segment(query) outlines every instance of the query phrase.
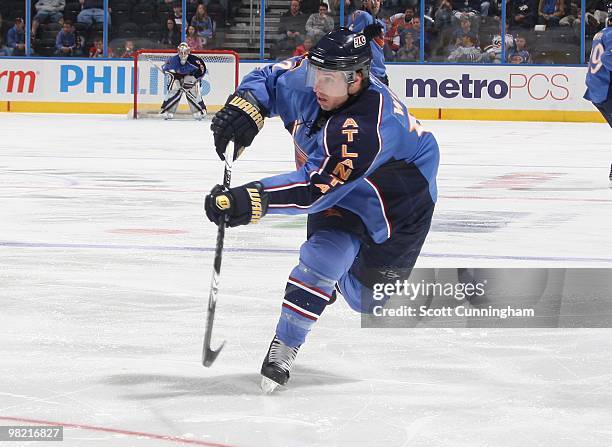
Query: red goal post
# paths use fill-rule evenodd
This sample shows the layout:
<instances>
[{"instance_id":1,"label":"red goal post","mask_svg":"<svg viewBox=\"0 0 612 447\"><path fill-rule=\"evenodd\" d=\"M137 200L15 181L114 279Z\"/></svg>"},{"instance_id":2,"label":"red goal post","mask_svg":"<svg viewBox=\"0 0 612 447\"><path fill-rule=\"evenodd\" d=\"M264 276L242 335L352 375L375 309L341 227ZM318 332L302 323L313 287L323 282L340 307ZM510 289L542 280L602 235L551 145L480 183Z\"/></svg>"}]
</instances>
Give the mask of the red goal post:
<instances>
[{"instance_id":1,"label":"red goal post","mask_svg":"<svg viewBox=\"0 0 612 447\"><path fill-rule=\"evenodd\" d=\"M134 119L149 116L157 116L164 98L167 87L167 77L161 70L162 65L171 57L178 53L173 49L141 49L134 54L134 63L133 86L134 98L132 115ZM236 52L229 50L194 50L190 53L202 59L207 67L207 72L201 81L200 86L202 97L209 113L215 112L221 108L229 95L235 91L239 82L239 56ZM189 109L183 97L177 113L189 113Z\"/></svg>"}]
</instances>

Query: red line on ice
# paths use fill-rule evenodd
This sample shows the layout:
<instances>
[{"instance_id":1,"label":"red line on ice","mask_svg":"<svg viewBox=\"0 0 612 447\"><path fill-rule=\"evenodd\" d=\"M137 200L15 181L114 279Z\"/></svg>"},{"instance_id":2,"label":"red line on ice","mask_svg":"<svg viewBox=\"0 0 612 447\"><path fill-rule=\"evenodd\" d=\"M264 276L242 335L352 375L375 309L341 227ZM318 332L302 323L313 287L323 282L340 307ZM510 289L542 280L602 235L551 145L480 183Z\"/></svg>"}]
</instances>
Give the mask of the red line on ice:
<instances>
[{"instance_id":1,"label":"red line on ice","mask_svg":"<svg viewBox=\"0 0 612 447\"><path fill-rule=\"evenodd\" d=\"M60 422L12 417L4 416L0 416L0 420L37 424L52 426L62 426L66 428L72 428L95 431L127 435L132 436L146 437L146 438L171 442L209 447L233 447L226 444L222 444L197 440L193 440L179 437L141 432L103 427L83 424L76 424Z\"/></svg>"}]
</instances>

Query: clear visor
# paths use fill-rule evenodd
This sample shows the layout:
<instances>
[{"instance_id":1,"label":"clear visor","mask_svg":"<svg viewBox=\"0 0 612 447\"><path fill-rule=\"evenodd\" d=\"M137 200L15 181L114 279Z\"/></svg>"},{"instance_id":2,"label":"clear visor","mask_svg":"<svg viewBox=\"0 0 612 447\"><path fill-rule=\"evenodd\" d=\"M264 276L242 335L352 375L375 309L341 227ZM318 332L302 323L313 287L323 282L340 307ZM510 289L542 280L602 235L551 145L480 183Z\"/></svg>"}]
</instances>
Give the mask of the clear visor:
<instances>
[{"instance_id":1,"label":"clear visor","mask_svg":"<svg viewBox=\"0 0 612 447\"><path fill-rule=\"evenodd\" d=\"M332 97L342 97L348 95L349 79L353 78L355 72L349 71L342 71L330 70L322 68L309 64L308 66L306 78L306 85L311 88L317 93Z\"/></svg>"}]
</instances>

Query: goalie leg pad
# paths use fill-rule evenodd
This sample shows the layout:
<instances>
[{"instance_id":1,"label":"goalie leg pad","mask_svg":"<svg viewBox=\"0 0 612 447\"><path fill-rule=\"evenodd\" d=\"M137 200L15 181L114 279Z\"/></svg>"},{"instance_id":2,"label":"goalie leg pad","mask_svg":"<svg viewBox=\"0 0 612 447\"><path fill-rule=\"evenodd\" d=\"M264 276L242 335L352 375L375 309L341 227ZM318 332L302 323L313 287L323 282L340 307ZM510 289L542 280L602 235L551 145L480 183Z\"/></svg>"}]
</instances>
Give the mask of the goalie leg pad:
<instances>
[{"instance_id":1,"label":"goalie leg pad","mask_svg":"<svg viewBox=\"0 0 612 447\"><path fill-rule=\"evenodd\" d=\"M190 109L193 114L199 113L206 114L207 110L205 105L202 99L200 90L196 84L190 89L186 91L186 96Z\"/></svg>"},{"instance_id":2,"label":"goalie leg pad","mask_svg":"<svg viewBox=\"0 0 612 447\"><path fill-rule=\"evenodd\" d=\"M169 90L164 101L161 106L161 113L174 113L178 107L180 99L182 95L182 89L176 89L174 90Z\"/></svg>"}]
</instances>

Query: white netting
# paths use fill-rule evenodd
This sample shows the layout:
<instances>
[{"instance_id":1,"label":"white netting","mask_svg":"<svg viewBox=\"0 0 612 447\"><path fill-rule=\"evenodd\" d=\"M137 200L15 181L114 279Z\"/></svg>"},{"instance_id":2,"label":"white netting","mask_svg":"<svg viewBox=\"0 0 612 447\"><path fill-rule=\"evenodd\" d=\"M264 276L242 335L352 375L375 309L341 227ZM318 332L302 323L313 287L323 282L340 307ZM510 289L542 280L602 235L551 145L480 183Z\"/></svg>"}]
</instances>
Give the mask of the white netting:
<instances>
[{"instance_id":1,"label":"white netting","mask_svg":"<svg viewBox=\"0 0 612 447\"><path fill-rule=\"evenodd\" d=\"M171 57L176 55L176 51L169 50L164 52L156 51L152 52L142 51L136 57L136 66L138 83L135 92L135 107L139 117L154 115L158 113L167 90L168 76L161 72L161 67ZM202 59L206 65L207 71L200 83L201 94L209 113L217 111L225 102L228 96L235 91L237 84L237 74L238 58L236 54L231 52L215 53L192 51L193 55ZM190 113L184 97L176 113Z\"/></svg>"}]
</instances>

